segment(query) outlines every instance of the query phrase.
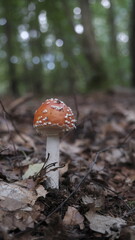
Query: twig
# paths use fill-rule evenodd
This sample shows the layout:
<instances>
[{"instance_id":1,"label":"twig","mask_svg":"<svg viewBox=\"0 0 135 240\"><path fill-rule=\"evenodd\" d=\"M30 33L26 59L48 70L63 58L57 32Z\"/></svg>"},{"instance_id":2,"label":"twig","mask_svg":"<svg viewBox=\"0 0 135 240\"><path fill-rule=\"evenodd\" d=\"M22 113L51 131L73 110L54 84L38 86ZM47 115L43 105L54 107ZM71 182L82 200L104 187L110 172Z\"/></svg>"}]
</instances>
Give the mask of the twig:
<instances>
[{"instance_id":1,"label":"twig","mask_svg":"<svg viewBox=\"0 0 135 240\"><path fill-rule=\"evenodd\" d=\"M87 177L88 177L97 161L100 154L116 147L117 146L110 146L112 147L107 147L97 152L95 156L94 160L90 165L88 172L86 174L82 179L77 186L74 191L72 191L70 195L56 208L49 214L48 214L44 220L42 220L35 225L34 230L37 229L41 224L55 213L64 206L67 201L68 203L68 201L77 191L80 187ZM17 236L17 238L21 236L26 233L34 231L32 230L34 229L27 229L23 231L14 235L15 239ZM135 208L131 209L130 210L128 204L127 206L129 210L129 212L127 214L128 216L133 213L135 212ZM117 195L119 194L114 191L108 188L109 191L111 191L116 194L119 199L123 201L123 199L119 196ZM125 144L125 141L124 142Z\"/></svg>"},{"instance_id":2,"label":"twig","mask_svg":"<svg viewBox=\"0 0 135 240\"><path fill-rule=\"evenodd\" d=\"M65 205L65 204L77 191L81 185L85 180L91 172L93 168L97 161L100 154L101 153L107 151L111 148L113 147L108 147L106 148L105 148L97 152L93 162L92 165L91 163L88 171L86 174L82 179L75 189L63 202L48 215L46 217L44 220L42 220L35 225L34 230L40 226L44 221L50 217ZM17 237L18 237L26 233L27 232L32 232L33 230L34 229L30 229L26 230L22 231L24 232L18 233L14 236Z\"/></svg>"},{"instance_id":3,"label":"twig","mask_svg":"<svg viewBox=\"0 0 135 240\"><path fill-rule=\"evenodd\" d=\"M5 151L10 149L8 148L4 148L6 149L2 149L0 152L0 154Z\"/></svg>"},{"instance_id":4,"label":"twig","mask_svg":"<svg viewBox=\"0 0 135 240\"><path fill-rule=\"evenodd\" d=\"M34 180L41 179L48 173L51 171L55 171L60 168L63 168L63 165L58 167L55 167L55 166L57 162L54 162L50 164L46 165L47 162L50 156L50 153L48 153L47 159L46 157L43 165L39 172L34 175L33 178ZM37 185L39 182L38 180Z\"/></svg>"},{"instance_id":5,"label":"twig","mask_svg":"<svg viewBox=\"0 0 135 240\"><path fill-rule=\"evenodd\" d=\"M109 150L116 148L116 146L109 146L111 147L107 147L103 149L102 149L96 153L96 155L93 162L91 163L88 171L82 179L77 186L74 191L72 191L70 195L55 209L48 215L47 215L46 219L50 217L56 212L63 207L66 202L75 194L85 180L90 174L91 173L94 166L97 162L98 158L100 154ZM114 191L108 188L108 190L112 191L113 192L117 195L117 197L123 201L122 197L119 196L118 193L117 193ZM124 202L128 209L130 209L130 207ZM124 140L123 144L122 144L118 147L121 147L125 142Z\"/></svg>"},{"instance_id":6,"label":"twig","mask_svg":"<svg viewBox=\"0 0 135 240\"><path fill-rule=\"evenodd\" d=\"M10 112L14 112L20 105L24 104L24 103L32 98L33 98L33 94L32 93L28 93L28 94L24 96L17 99L11 103L8 109Z\"/></svg>"},{"instance_id":7,"label":"twig","mask_svg":"<svg viewBox=\"0 0 135 240\"><path fill-rule=\"evenodd\" d=\"M97 152L94 160L90 166L88 171L84 177L82 179L77 186L74 191L72 191L70 195L55 209L48 215L47 215L46 219L50 217L56 212L63 207L66 202L75 194L80 187L87 177L88 177L97 161L98 158L101 153L106 151L110 150L111 147L106 147L108 148L105 148Z\"/></svg>"},{"instance_id":8,"label":"twig","mask_svg":"<svg viewBox=\"0 0 135 240\"><path fill-rule=\"evenodd\" d=\"M134 214L135 212L135 207L131 209L126 213L125 212L124 217L128 217Z\"/></svg>"},{"instance_id":9,"label":"twig","mask_svg":"<svg viewBox=\"0 0 135 240\"><path fill-rule=\"evenodd\" d=\"M135 129L133 129L126 135L125 139L121 142L123 143L120 143L118 147L120 148L121 147L126 143L133 134L135 131Z\"/></svg>"},{"instance_id":10,"label":"twig","mask_svg":"<svg viewBox=\"0 0 135 240\"><path fill-rule=\"evenodd\" d=\"M76 113L76 117L77 121L78 121L80 113L79 112L77 100L76 94L74 92L73 97L75 105Z\"/></svg>"},{"instance_id":11,"label":"twig","mask_svg":"<svg viewBox=\"0 0 135 240\"><path fill-rule=\"evenodd\" d=\"M8 132L9 132L12 143L14 150L15 155L17 156L17 152L14 142L12 138L12 134L9 128L7 121L6 116L8 113L7 113L3 104L0 99L0 103L2 107L3 111L4 118L7 126Z\"/></svg>"},{"instance_id":12,"label":"twig","mask_svg":"<svg viewBox=\"0 0 135 240\"><path fill-rule=\"evenodd\" d=\"M27 143L26 139L21 135L19 131L16 127L13 120L11 115L7 112L1 100L0 99L0 104L2 108L5 118L6 118L6 116L9 118L16 132L25 143ZM9 130L9 129L8 128L8 130Z\"/></svg>"},{"instance_id":13,"label":"twig","mask_svg":"<svg viewBox=\"0 0 135 240\"><path fill-rule=\"evenodd\" d=\"M42 220L35 225L34 230L37 229L44 221L50 217L65 205L66 201L67 203L68 201L77 191L86 179L90 174L92 171L94 166L97 162L99 155L104 152L108 151L117 147L118 148L122 147L128 140L131 135L132 135L135 130L134 128L125 138L123 142L119 145L117 146L113 146L107 147L97 152L93 161L90 165L89 169L88 171L82 179L77 186L74 191L72 191L70 195L56 208L49 214L48 214L44 220ZM22 235L27 232L32 232L33 230L34 229L27 229L29 230L24 230L24 231L15 235L15 238L17 235L17 237ZM128 217L129 215L134 213L135 212L135 208L131 209L130 208L125 202L124 202L127 207L129 210L129 212L127 214ZM116 195L120 200L124 201L121 196L118 195L118 193L108 188L106 188L110 191L116 194Z\"/></svg>"},{"instance_id":14,"label":"twig","mask_svg":"<svg viewBox=\"0 0 135 240\"><path fill-rule=\"evenodd\" d=\"M115 194L118 199L121 200L128 209L131 210L131 208L124 200L119 194L119 192L117 192L109 188L107 185L103 186L102 183L97 182L96 179L91 179L91 181L100 186L104 188L105 189L106 189L111 192Z\"/></svg>"},{"instance_id":15,"label":"twig","mask_svg":"<svg viewBox=\"0 0 135 240\"><path fill-rule=\"evenodd\" d=\"M39 172L34 175L33 178L35 180L40 177L41 178L44 174L45 176L46 170L46 166L45 168L46 163L48 160L50 156L50 153L48 153L47 159L46 157L43 165Z\"/></svg>"}]
</instances>

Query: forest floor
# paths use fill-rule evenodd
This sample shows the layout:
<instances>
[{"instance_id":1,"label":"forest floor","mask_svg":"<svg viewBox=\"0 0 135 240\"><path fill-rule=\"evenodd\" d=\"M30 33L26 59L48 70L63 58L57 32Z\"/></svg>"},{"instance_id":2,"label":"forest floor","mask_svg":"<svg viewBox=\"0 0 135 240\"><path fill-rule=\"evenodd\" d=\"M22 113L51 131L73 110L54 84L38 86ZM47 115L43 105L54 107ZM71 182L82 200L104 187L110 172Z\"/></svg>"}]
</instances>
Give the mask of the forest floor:
<instances>
[{"instance_id":1,"label":"forest floor","mask_svg":"<svg viewBox=\"0 0 135 240\"><path fill-rule=\"evenodd\" d=\"M58 97L72 108L78 120L76 129L66 134L61 138L60 151L61 166L60 171L60 189L56 190L46 189L45 178L45 167L32 177L25 178L28 167L38 163L44 163L45 159L45 138L36 133L32 123L34 112L40 105L44 99L36 99L27 97L23 97L19 99L11 99L5 97L1 100L0 121L0 225L0 240L6 240L15 239L26 240L87 240L115 239L126 240L135 239L135 93L132 91L127 91L119 92L111 91L107 93L93 93L88 96L77 96L77 98L65 97Z\"/></svg>"}]
</instances>

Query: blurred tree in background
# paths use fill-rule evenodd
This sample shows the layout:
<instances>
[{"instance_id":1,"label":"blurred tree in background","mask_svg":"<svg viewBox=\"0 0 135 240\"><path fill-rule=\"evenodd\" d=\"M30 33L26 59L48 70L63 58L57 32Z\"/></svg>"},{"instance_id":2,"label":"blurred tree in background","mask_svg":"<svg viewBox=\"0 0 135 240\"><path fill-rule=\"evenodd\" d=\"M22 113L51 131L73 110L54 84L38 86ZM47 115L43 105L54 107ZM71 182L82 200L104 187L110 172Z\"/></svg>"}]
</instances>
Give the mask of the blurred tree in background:
<instances>
[{"instance_id":1,"label":"blurred tree in background","mask_svg":"<svg viewBox=\"0 0 135 240\"><path fill-rule=\"evenodd\" d=\"M6 94L10 93L16 95L22 94L30 91L37 93L52 93L50 94L60 93L67 94L75 91L79 93L86 93L93 89L108 88L114 86L135 86L135 17L135 1L133 0L55 0L35 0L31 1L1 0L0 3L0 94Z\"/></svg>"}]
</instances>

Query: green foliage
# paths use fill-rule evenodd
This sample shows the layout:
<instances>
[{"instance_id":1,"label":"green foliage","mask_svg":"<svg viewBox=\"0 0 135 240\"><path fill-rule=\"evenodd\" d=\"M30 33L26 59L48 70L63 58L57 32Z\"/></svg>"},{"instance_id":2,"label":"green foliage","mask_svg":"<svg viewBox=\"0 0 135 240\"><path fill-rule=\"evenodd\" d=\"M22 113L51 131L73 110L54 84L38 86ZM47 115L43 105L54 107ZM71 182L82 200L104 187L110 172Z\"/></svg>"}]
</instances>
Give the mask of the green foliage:
<instances>
[{"instance_id":1,"label":"green foliage","mask_svg":"<svg viewBox=\"0 0 135 240\"><path fill-rule=\"evenodd\" d=\"M28 91L33 91L39 93L69 93L76 91L82 93L91 91L92 81L96 73L96 71L86 57L84 52L83 37L84 32L80 33L75 30L75 26L80 26L81 22L81 17L79 1L65 0L37 0L29 1L3 0L0 3L0 82L1 86L0 90L0 94L9 92L18 94L22 94ZM129 25L131 2L127 0L113 1L114 13L115 34L117 49L112 45L111 24L109 21L110 7L108 8L109 0L100 1L92 0L89 3L92 16L92 21L97 45L99 49L103 64L108 77L102 80L104 88L120 85L130 86L130 73L129 36ZM9 30L7 30L7 25Z\"/></svg>"}]
</instances>

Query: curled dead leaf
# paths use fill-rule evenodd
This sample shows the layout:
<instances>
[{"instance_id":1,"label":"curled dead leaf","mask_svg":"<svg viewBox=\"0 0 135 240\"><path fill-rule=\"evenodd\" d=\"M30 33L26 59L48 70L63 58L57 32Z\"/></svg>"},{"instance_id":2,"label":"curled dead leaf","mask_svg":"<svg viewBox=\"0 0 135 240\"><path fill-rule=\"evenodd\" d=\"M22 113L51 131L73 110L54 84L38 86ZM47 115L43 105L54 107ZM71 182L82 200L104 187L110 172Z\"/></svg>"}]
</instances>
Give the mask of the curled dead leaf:
<instances>
[{"instance_id":1,"label":"curled dead leaf","mask_svg":"<svg viewBox=\"0 0 135 240\"><path fill-rule=\"evenodd\" d=\"M59 169L60 175L61 176L68 171L68 169L70 161L69 161L64 165L65 166Z\"/></svg>"},{"instance_id":2,"label":"curled dead leaf","mask_svg":"<svg viewBox=\"0 0 135 240\"><path fill-rule=\"evenodd\" d=\"M21 132L21 135L15 135L14 138L14 142L18 145L23 145L24 147L24 145L29 148L33 148L36 152L36 148L33 138L23 133L23 135Z\"/></svg>"},{"instance_id":3,"label":"curled dead leaf","mask_svg":"<svg viewBox=\"0 0 135 240\"><path fill-rule=\"evenodd\" d=\"M31 177L40 172L40 171L44 165L44 163L37 163L33 164L29 165L29 166L24 175L23 174L23 179L27 179L27 178Z\"/></svg>"},{"instance_id":4,"label":"curled dead leaf","mask_svg":"<svg viewBox=\"0 0 135 240\"><path fill-rule=\"evenodd\" d=\"M121 230L122 226L124 226L126 225L126 221L120 218L115 218L110 216L106 216L100 215L90 210L85 214L85 215L87 219L90 223L89 228L90 226L90 229L96 232L101 233L106 235L104 236L110 237L111 235L111 240L113 240L119 237Z\"/></svg>"},{"instance_id":5,"label":"curled dead leaf","mask_svg":"<svg viewBox=\"0 0 135 240\"><path fill-rule=\"evenodd\" d=\"M95 197L89 196L85 195L87 196L83 196L82 199L83 203L87 205L88 204L94 204L94 208L97 210L98 208L98 210L103 206L104 202L104 196Z\"/></svg>"},{"instance_id":6,"label":"curled dead leaf","mask_svg":"<svg viewBox=\"0 0 135 240\"><path fill-rule=\"evenodd\" d=\"M72 226L77 225L79 225L81 230L82 229L84 228L84 222L83 224L84 218L79 212L76 208L69 206L67 211L64 217L63 221L65 225L74 225Z\"/></svg>"},{"instance_id":7,"label":"curled dead leaf","mask_svg":"<svg viewBox=\"0 0 135 240\"><path fill-rule=\"evenodd\" d=\"M0 204L1 208L7 209L7 210L11 211L15 211L19 209L25 209L26 211L27 207L30 212L30 206L32 206L36 203L35 202L39 196L43 196L43 194L45 198L46 193L47 193L45 189L44 192L42 187L41 187L37 188L37 194L33 191L29 189L22 187L13 183L9 184L2 181L0 183ZM42 191L41 189L42 188Z\"/></svg>"}]
</instances>

